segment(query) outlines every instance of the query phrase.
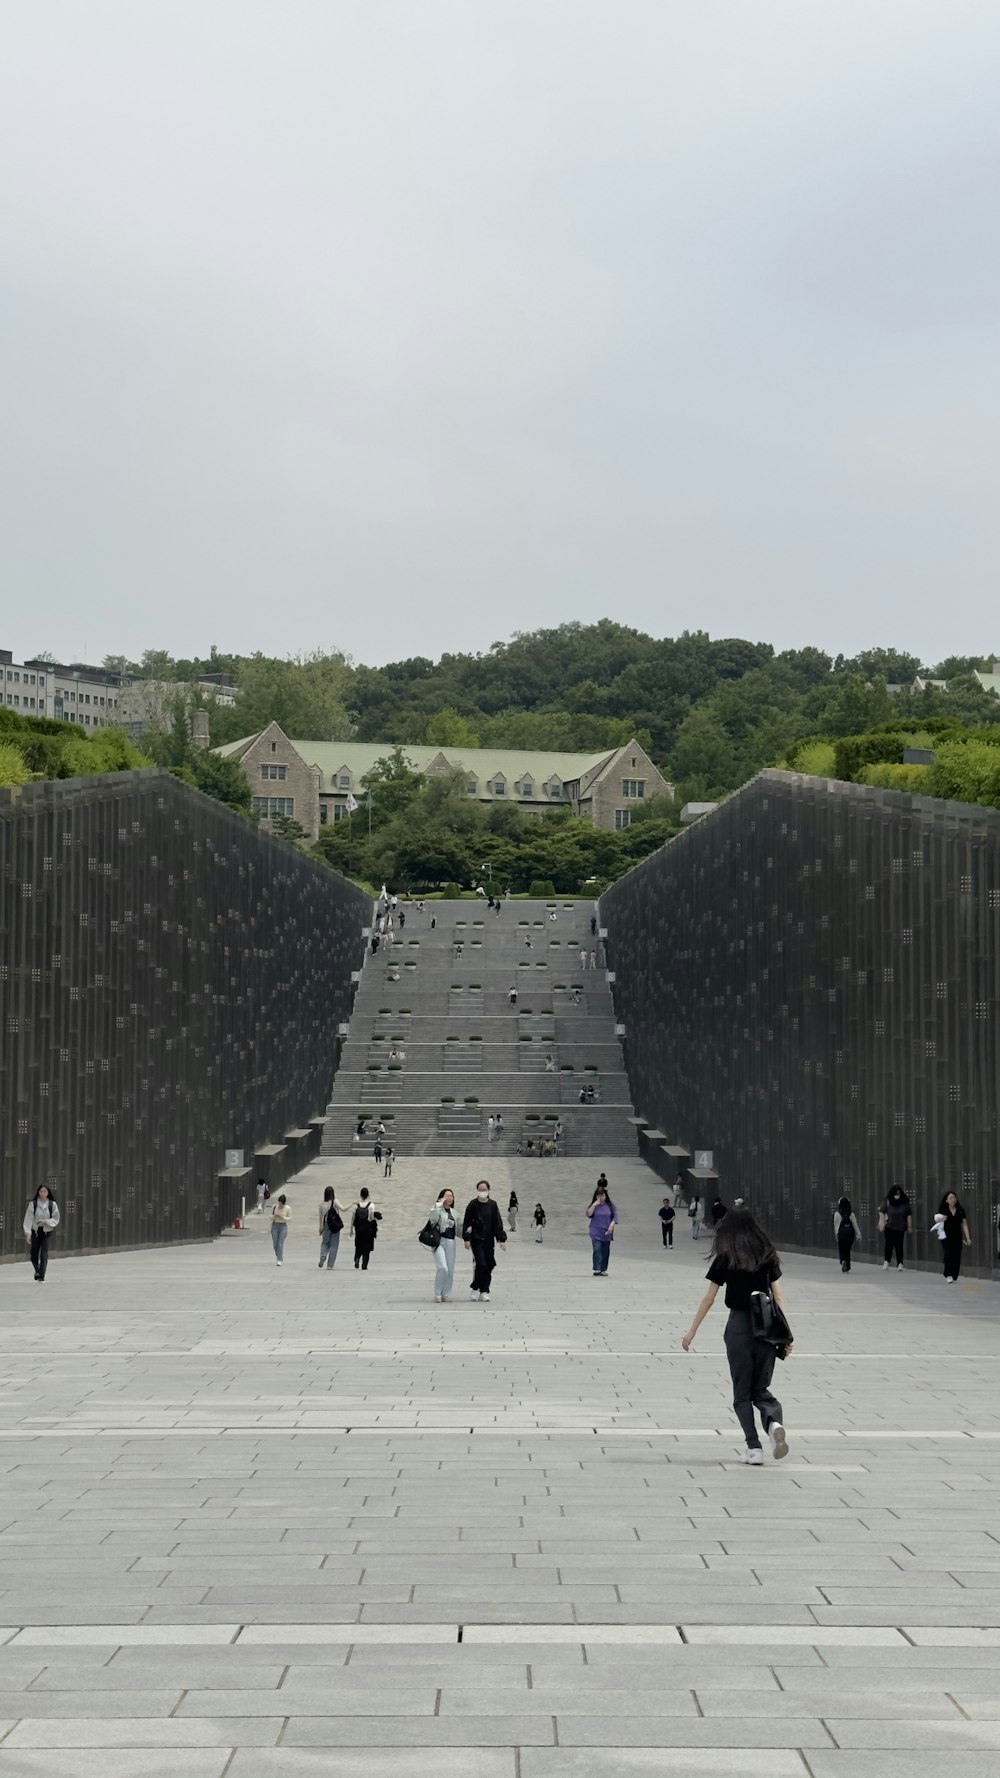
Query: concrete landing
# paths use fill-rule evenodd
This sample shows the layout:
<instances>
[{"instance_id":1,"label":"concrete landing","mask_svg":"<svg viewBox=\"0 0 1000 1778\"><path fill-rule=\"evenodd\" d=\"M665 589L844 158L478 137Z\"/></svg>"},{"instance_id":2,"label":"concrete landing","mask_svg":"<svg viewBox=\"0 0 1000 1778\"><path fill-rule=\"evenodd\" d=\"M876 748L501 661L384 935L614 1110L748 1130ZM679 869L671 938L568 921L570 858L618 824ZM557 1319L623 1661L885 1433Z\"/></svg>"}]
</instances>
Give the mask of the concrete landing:
<instances>
[{"instance_id":1,"label":"concrete landing","mask_svg":"<svg viewBox=\"0 0 1000 1778\"><path fill-rule=\"evenodd\" d=\"M635 1161L606 1162L623 1218L607 1280L593 1281L582 1214L601 1160L400 1162L388 1183L361 1157L318 1162L287 1190L294 1212L283 1268L276 1268L264 1219L213 1245L63 1261L55 1249L46 1285L35 1286L28 1265L3 1271L5 1366L0 1433L0 1778L452 1778L638 1778L638 1774L804 1778L994 1778L1000 1753L1000 1326L996 1288L789 1257L785 1290L798 1351L778 1377L792 1450L784 1463L741 1467L717 1307L688 1357L678 1343L701 1293L709 1246L682 1227L672 1254L660 1246L657 1181ZM550 1218L542 1248L521 1228L499 1263L491 1305L470 1301L463 1259L453 1307L432 1303L432 1260L414 1239L432 1195L449 1182L463 1201L481 1170L493 1178L503 1207L513 1182L525 1211L540 1197ZM317 1203L327 1180L343 1199L375 1183L385 1219L369 1273L354 1271L346 1240L334 1271L318 1271Z\"/></svg>"}]
</instances>

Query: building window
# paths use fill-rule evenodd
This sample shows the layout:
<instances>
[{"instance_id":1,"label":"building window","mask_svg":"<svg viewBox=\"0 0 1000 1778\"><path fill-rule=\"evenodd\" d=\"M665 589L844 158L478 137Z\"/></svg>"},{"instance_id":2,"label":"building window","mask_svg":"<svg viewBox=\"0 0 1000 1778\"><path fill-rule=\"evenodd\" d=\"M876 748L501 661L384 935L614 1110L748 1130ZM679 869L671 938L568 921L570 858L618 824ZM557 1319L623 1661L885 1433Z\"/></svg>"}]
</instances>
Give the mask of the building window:
<instances>
[{"instance_id":1,"label":"building window","mask_svg":"<svg viewBox=\"0 0 1000 1778\"><path fill-rule=\"evenodd\" d=\"M287 766L274 764L261 764L260 769L260 776L262 780L279 781L286 781Z\"/></svg>"},{"instance_id":2,"label":"building window","mask_svg":"<svg viewBox=\"0 0 1000 1778\"><path fill-rule=\"evenodd\" d=\"M39 679L38 682L40 687L44 687L45 683L45 675L39 675Z\"/></svg>"},{"instance_id":3,"label":"building window","mask_svg":"<svg viewBox=\"0 0 1000 1778\"><path fill-rule=\"evenodd\" d=\"M493 782L491 786L494 795L501 797L505 796L506 792L506 785L503 776L498 776Z\"/></svg>"},{"instance_id":4,"label":"building window","mask_svg":"<svg viewBox=\"0 0 1000 1778\"><path fill-rule=\"evenodd\" d=\"M36 683L36 676L33 672L30 676L30 683L33 687Z\"/></svg>"},{"instance_id":5,"label":"building window","mask_svg":"<svg viewBox=\"0 0 1000 1778\"><path fill-rule=\"evenodd\" d=\"M349 772L339 774L339 789L343 791L349 791L351 787L351 778Z\"/></svg>"},{"instance_id":6,"label":"building window","mask_svg":"<svg viewBox=\"0 0 1000 1778\"><path fill-rule=\"evenodd\" d=\"M20 675L19 671L15 671L13 675L14 682L20 684Z\"/></svg>"},{"instance_id":7,"label":"building window","mask_svg":"<svg viewBox=\"0 0 1000 1778\"><path fill-rule=\"evenodd\" d=\"M467 795L475 797L478 793L478 782L475 777L471 776L467 780L466 787Z\"/></svg>"},{"instance_id":8,"label":"building window","mask_svg":"<svg viewBox=\"0 0 1000 1778\"><path fill-rule=\"evenodd\" d=\"M645 779L628 779L623 781L622 786L623 799L643 799L645 795Z\"/></svg>"},{"instance_id":9,"label":"building window","mask_svg":"<svg viewBox=\"0 0 1000 1778\"><path fill-rule=\"evenodd\" d=\"M328 805L325 800L320 802L320 809L319 813L320 825L324 825L328 824Z\"/></svg>"},{"instance_id":10,"label":"building window","mask_svg":"<svg viewBox=\"0 0 1000 1778\"><path fill-rule=\"evenodd\" d=\"M281 815L290 817L294 816L294 798L271 796L269 797L256 797L252 799L253 812L264 818L269 818L277 815Z\"/></svg>"},{"instance_id":11,"label":"building window","mask_svg":"<svg viewBox=\"0 0 1000 1778\"><path fill-rule=\"evenodd\" d=\"M70 691L69 696L71 701L76 701L77 695L75 689Z\"/></svg>"},{"instance_id":12,"label":"building window","mask_svg":"<svg viewBox=\"0 0 1000 1778\"><path fill-rule=\"evenodd\" d=\"M626 828L630 825L631 817L631 811L627 809L615 809L615 828L618 830Z\"/></svg>"},{"instance_id":13,"label":"building window","mask_svg":"<svg viewBox=\"0 0 1000 1778\"><path fill-rule=\"evenodd\" d=\"M534 789L533 780L529 777L525 777L522 781L519 787L519 794L524 797L534 797Z\"/></svg>"}]
</instances>

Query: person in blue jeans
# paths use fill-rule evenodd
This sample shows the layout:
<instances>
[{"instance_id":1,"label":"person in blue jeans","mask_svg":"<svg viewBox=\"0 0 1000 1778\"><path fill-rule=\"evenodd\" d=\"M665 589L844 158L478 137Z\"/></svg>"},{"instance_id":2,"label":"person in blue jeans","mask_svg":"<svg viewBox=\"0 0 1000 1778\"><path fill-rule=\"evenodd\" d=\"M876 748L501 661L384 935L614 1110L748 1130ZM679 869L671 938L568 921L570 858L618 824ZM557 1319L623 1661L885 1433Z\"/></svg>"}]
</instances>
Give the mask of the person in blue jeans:
<instances>
[{"instance_id":1,"label":"person in blue jeans","mask_svg":"<svg viewBox=\"0 0 1000 1778\"><path fill-rule=\"evenodd\" d=\"M606 1184L599 1183L592 1202L587 1211L593 1254L593 1276L607 1276L614 1229L617 1223L617 1213L608 1191Z\"/></svg>"}]
</instances>

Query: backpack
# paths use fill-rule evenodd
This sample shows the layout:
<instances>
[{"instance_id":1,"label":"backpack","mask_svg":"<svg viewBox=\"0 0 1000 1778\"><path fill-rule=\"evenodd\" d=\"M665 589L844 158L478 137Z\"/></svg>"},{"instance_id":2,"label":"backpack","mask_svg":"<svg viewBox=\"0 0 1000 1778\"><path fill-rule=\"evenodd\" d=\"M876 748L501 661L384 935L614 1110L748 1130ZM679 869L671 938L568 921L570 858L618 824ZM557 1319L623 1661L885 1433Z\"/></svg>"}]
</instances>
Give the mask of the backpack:
<instances>
[{"instance_id":1,"label":"backpack","mask_svg":"<svg viewBox=\"0 0 1000 1778\"><path fill-rule=\"evenodd\" d=\"M336 1233L341 1232L344 1226L343 1221L333 1202L331 1200L325 1219L327 1229L332 1233Z\"/></svg>"}]
</instances>

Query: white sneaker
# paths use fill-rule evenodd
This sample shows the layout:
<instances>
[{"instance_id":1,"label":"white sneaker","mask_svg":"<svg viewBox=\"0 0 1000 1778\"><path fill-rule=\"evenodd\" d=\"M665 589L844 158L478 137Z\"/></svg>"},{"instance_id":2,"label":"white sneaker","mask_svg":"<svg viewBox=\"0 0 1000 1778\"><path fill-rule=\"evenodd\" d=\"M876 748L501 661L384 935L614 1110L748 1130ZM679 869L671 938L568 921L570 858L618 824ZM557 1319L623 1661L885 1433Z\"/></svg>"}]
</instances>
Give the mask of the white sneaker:
<instances>
[{"instance_id":1,"label":"white sneaker","mask_svg":"<svg viewBox=\"0 0 1000 1778\"><path fill-rule=\"evenodd\" d=\"M884 1270L889 1269L889 1261L883 1261L882 1269Z\"/></svg>"},{"instance_id":2,"label":"white sneaker","mask_svg":"<svg viewBox=\"0 0 1000 1778\"><path fill-rule=\"evenodd\" d=\"M788 1455L788 1445L784 1427L780 1422L773 1422L769 1428L768 1435L774 1459L779 1460Z\"/></svg>"},{"instance_id":3,"label":"white sneaker","mask_svg":"<svg viewBox=\"0 0 1000 1778\"><path fill-rule=\"evenodd\" d=\"M747 1447L744 1453L742 1460L744 1464L752 1466L762 1466L764 1462L763 1453L759 1447L753 1448Z\"/></svg>"}]
</instances>

